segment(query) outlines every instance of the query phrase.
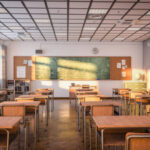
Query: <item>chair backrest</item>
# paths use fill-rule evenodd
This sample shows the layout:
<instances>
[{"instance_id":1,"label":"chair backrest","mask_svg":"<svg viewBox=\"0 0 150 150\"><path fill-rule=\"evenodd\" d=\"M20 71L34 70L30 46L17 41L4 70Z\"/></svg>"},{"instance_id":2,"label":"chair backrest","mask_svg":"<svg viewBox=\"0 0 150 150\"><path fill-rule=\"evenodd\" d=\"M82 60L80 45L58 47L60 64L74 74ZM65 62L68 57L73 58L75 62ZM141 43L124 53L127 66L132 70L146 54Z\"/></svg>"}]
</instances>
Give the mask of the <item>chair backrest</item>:
<instances>
[{"instance_id":1,"label":"chair backrest","mask_svg":"<svg viewBox=\"0 0 150 150\"><path fill-rule=\"evenodd\" d=\"M114 106L112 105L94 105L96 106L92 106L92 116L110 116L114 115Z\"/></svg>"},{"instance_id":2,"label":"chair backrest","mask_svg":"<svg viewBox=\"0 0 150 150\"><path fill-rule=\"evenodd\" d=\"M89 89L90 87L90 85L82 85L82 89Z\"/></svg>"},{"instance_id":3,"label":"chair backrest","mask_svg":"<svg viewBox=\"0 0 150 150\"><path fill-rule=\"evenodd\" d=\"M100 97L98 96L86 96L84 99L85 103L87 101L101 101Z\"/></svg>"},{"instance_id":4,"label":"chair backrest","mask_svg":"<svg viewBox=\"0 0 150 150\"><path fill-rule=\"evenodd\" d=\"M150 150L150 133L130 133L132 132L126 134L126 141L125 150Z\"/></svg>"},{"instance_id":5,"label":"chair backrest","mask_svg":"<svg viewBox=\"0 0 150 150\"><path fill-rule=\"evenodd\" d=\"M2 106L2 115L5 116L19 116L24 117L25 115L25 108L26 107L22 106L17 105L19 106L13 105L4 105L6 106Z\"/></svg>"},{"instance_id":6,"label":"chair backrest","mask_svg":"<svg viewBox=\"0 0 150 150\"><path fill-rule=\"evenodd\" d=\"M34 101L34 98L21 98L19 97L15 99L16 101L25 102L30 102Z\"/></svg>"}]
</instances>

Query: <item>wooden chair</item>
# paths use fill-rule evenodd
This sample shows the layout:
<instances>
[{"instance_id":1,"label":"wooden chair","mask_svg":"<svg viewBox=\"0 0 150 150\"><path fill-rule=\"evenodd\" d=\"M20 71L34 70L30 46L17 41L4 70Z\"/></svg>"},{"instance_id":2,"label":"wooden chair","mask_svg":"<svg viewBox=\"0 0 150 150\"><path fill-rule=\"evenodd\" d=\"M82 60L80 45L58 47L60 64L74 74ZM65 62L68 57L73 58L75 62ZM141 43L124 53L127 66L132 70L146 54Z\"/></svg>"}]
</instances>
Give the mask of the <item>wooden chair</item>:
<instances>
[{"instance_id":1,"label":"wooden chair","mask_svg":"<svg viewBox=\"0 0 150 150\"><path fill-rule=\"evenodd\" d=\"M89 121L89 135L90 149L91 150L92 146L91 148L92 142L92 137L91 136L92 132L92 128L95 127L96 127L92 122L92 117L95 116L113 116L114 114L114 106L110 105L94 105L96 106L92 106L91 113L91 117ZM111 138L110 136L109 139L105 139L105 141L108 145L109 144L108 140L112 139ZM97 134L95 138L96 142L96 143L95 143L97 147L97 145Z\"/></svg>"},{"instance_id":2,"label":"wooden chair","mask_svg":"<svg viewBox=\"0 0 150 150\"><path fill-rule=\"evenodd\" d=\"M150 133L127 133L126 136L126 141L125 150L150 150Z\"/></svg>"},{"instance_id":3,"label":"wooden chair","mask_svg":"<svg viewBox=\"0 0 150 150\"><path fill-rule=\"evenodd\" d=\"M33 102L34 100L34 98L21 98L19 97L15 99L16 101L23 102ZM31 107L26 107L26 113L34 113L34 109L35 111L34 107L30 106Z\"/></svg>"},{"instance_id":4,"label":"wooden chair","mask_svg":"<svg viewBox=\"0 0 150 150\"><path fill-rule=\"evenodd\" d=\"M101 101L100 97L95 95L91 95L93 96L87 96L84 98L84 102L88 102L97 101Z\"/></svg>"},{"instance_id":5,"label":"wooden chair","mask_svg":"<svg viewBox=\"0 0 150 150\"><path fill-rule=\"evenodd\" d=\"M25 121L25 113L26 115L25 107L21 105L19 106L20 105L15 106L17 105L4 105L6 106L2 106L2 116L10 116L8 117L14 116L18 116L23 118L22 122L21 123L21 124L24 129L25 133L24 146L24 150L26 150L27 142L27 130L26 132L27 128L27 123L28 123L26 119ZM9 143L11 142L14 136L15 138L17 135L18 132L19 134L19 127L15 128L9 131L9 135L8 133L3 135L7 135L6 137L8 140L9 136L11 140L8 141L10 141ZM7 146L6 145L7 149L9 149L9 144Z\"/></svg>"}]
</instances>

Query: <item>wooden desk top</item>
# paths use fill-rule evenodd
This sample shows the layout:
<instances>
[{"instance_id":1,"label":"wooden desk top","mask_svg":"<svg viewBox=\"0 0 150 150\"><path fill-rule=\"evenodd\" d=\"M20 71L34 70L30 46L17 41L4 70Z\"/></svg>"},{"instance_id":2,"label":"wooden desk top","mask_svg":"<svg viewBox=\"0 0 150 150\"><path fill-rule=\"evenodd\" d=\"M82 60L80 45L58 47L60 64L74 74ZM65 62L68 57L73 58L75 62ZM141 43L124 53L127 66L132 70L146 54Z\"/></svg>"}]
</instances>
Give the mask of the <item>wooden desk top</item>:
<instances>
[{"instance_id":1,"label":"wooden desk top","mask_svg":"<svg viewBox=\"0 0 150 150\"><path fill-rule=\"evenodd\" d=\"M76 94L77 98L79 98L92 97L101 97L101 95L91 95L86 94L82 95L77 95Z\"/></svg>"},{"instance_id":2,"label":"wooden desk top","mask_svg":"<svg viewBox=\"0 0 150 150\"><path fill-rule=\"evenodd\" d=\"M122 106L121 101L117 100L119 101L115 100L103 100L101 101L97 101L87 102L89 101L85 102L81 102L81 106L85 107L89 106L100 105L109 105L118 106Z\"/></svg>"},{"instance_id":3,"label":"wooden desk top","mask_svg":"<svg viewBox=\"0 0 150 150\"><path fill-rule=\"evenodd\" d=\"M136 95L136 97L145 98L150 98L150 95L146 94L142 94L144 95Z\"/></svg>"},{"instance_id":4,"label":"wooden desk top","mask_svg":"<svg viewBox=\"0 0 150 150\"><path fill-rule=\"evenodd\" d=\"M40 103L39 101L28 102L27 100L27 102L23 101L25 102L11 101L8 101L0 103L0 107L5 106L12 106L10 105L15 106L13 105L18 106L22 105L25 106L32 106L37 107L41 104Z\"/></svg>"},{"instance_id":5,"label":"wooden desk top","mask_svg":"<svg viewBox=\"0 0 150 150\"><path fill-rule=\"evenodd\" d=\"M96 124L98 128L98 129L109 128L150 128L150 117L148 116L94 116L93 119Z\"/></svg>"},{"instance_id":6,"label":"wooden desk top","mask_svg":"<svg viewBox=\"0 0 150 150\"><path fill-rule=\"evenodd\" d=\"M20 121L22 118L23 117L8 117L0 116L0 129L11 129L17 125Z\"/></svg>"},{"instance_id":7,"label":"wooden desk top","mask_svg":"<svg viewBox=\"0 0 150 150\"><path fill-rule=\"evenodd\" d=\"M48 97L48 95L22 95L17 98L43 98L47 99Z\"/></svg>"}]
</instances>

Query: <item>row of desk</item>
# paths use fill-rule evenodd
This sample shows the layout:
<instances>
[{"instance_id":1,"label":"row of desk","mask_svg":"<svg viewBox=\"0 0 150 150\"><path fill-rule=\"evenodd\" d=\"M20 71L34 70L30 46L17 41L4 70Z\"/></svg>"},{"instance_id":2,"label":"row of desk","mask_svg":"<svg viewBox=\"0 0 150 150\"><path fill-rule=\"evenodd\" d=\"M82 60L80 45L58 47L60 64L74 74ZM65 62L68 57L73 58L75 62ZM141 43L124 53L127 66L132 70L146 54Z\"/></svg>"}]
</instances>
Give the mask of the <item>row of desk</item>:
<instances>
[{"instance_id":1,"label":"row of desk","mask_svg":"<svg viewBox=\"0 0 150 150\"><path fill-rule=\"evenodd\" d=\"M46 114L46 126L48 126L49 112L49 100L51 103L51 108L50 106L51 112L54 111L54 89L50 89L48 90L38 90L37 92L33 93L28 93L31 95L22 95L16 98L15 97L15 101L5 101L1 103L0 104L1 109L3 112L3 108L7 106L7 107L12 106L17 108L17 106L19 107L21 106L25 108L31 107L34 108L34 119L35 117L34 126L34 137L35 145L38 139L39 120L39 108L41 101L42 100L44 99L45 100L46 110L45 108ZM2 129L6 131L7 133L7 137L9 137L9 130L13 129L16 125L17 126L22 118L23 117L16 117L17 115L16 113L16 116L1 116L0 119L0 127L1 131ZM7 149L9 149L9 138L7 138ZM24 148L25 150L26 148L26 143L25 141ZM26 142L26 138L25 136L25 140ZM1 114L3 113L2 111Z\"/></svg>"},{"instance_id":2,"label":"row of desk","mask_svg":"<svg viewBox=\"0 0 150 150\"><path fill-rule=\"evenodd\" d=\"M83 89L81 94L79 93L77 89L74 94L75 94L75 104L78 115L77 123L78 125L78 130L81 131L81 127L80 124L81 124L80 120L81 116L82 116L83 128L82 126L83 132L84 150L88 149L87 148L87 142L86 123L86 113L87 107L91 115L92 106L112 106L118 111L118 115L116 116L91 116L91 118L95 125L96 146L96 150L98 147L97 142L98 144L97 138L100 132L101 150L104 150L104 142L105 131L109 130L109 129L113 130L117 129L118 130L122 130L122 129L126 130L131 129L149 129L150 127L150 117L148 116L129 116L125 115L125 117L122 112L123 110L123 103L122 99L106 99L102 99L103 95L94 94L92 95L88 94L87 90L85 90ZM141 106L144 98L150 98L150 95L146 94L143 95L137 95L139 101L135 102L137 101L135 99L134 104L136 103L140 105ZM89 149L91 150L91 137L91 131L89 131ZM86 102L86 97L93 97L93 100L87 101ZM94 97L99 97L99 99L94 100ZM82 115L80 113L82 110Z\"/></svg>"}]
</instances>

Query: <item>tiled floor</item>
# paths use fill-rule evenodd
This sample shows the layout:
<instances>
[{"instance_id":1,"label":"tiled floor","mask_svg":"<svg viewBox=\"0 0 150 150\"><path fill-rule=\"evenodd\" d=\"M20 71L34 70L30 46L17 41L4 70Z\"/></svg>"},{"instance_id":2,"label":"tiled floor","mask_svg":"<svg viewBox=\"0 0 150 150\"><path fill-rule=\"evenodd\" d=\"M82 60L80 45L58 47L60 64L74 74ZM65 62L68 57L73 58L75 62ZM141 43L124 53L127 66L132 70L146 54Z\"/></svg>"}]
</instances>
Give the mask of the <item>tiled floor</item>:
<instances>
[{"instance_id":1,"label":"tiled floor","mask_svg":"<svg viewBox=\"0 0 150 150\"><path fill-rule=\"evenodd\" d=\"M37 144L36 150L81 150L83 149L83 145L81 135L82 134L77 131L77 113L75 112L74 105L70 105L70 104L68 100L56 100L55 103L55 108L54 112L50 113L49 124L49 126L47 127L45 126L45 122L44 118L42 121L42 113L40 113L40 128L39 133L40 133L39 137L39 141ZM33 145L35 144L32 144L29 149L29 150L33 150Z\"/></svg>"}]
</instances>

